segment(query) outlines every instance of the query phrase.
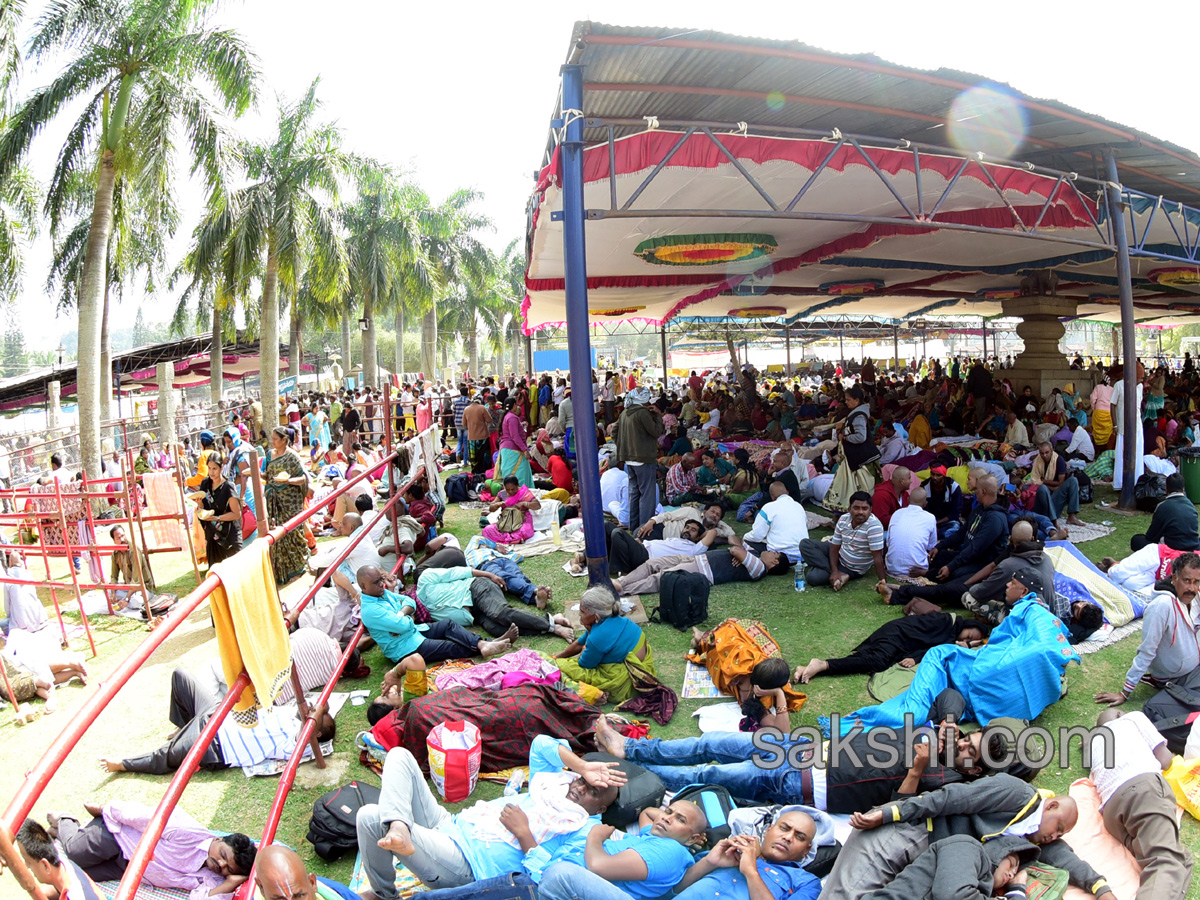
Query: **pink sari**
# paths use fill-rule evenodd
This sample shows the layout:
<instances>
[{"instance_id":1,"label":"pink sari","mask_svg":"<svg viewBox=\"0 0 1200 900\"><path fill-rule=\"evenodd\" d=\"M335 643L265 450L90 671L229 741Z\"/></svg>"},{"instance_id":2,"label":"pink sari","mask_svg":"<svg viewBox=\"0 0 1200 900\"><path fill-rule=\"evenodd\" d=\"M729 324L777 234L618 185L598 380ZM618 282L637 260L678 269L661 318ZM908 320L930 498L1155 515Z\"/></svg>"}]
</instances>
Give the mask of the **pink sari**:
<instances>
[{"instance_id":1,"label":"pink sari","mask_svg":"<svg viewBox=\"0 0 1200 900\"><path fill-rule=\"evenodd\" d=\"M496 525L489 524L481 532L482 536L497 543L520 543L528 540L534 533L532 511L526 510L522 526L516 532L506 533L500 532ZM534 498L528 487L521 486L515 495L509 496L506 493L502 495L504 506L509 507Z\"/></svg>"}]
</instances>

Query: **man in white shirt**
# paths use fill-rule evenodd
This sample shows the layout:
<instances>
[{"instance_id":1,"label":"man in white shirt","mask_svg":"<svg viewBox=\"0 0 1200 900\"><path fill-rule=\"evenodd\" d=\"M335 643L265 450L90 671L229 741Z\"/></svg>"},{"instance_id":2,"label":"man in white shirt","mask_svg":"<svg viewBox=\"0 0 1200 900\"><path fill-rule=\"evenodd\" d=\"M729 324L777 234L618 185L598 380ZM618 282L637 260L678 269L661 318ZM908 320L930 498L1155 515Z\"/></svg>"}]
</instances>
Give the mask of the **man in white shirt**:
<instances>
[{"instance_id":1,"label":"man in white shirt","mask_svg":"<svg viewBox=\"0 0 1200 900\"><path fill-rule=\"evenodd\" d=\"M716 530L716 543L740 543L731 526L723 522L724 508L720 503L710 503L699 509L685 506L664 511L660 507L656 514L639 528L636 536L643 540L671 539L680 537L686 525L690 522L699 522L703 531Z\"/></svg>"},{"instance_id":2,"label":"man in white shirt","mask_svg":"<svg viewBox=\"0 0 1200 900\"><path fill-rule=\"evenodd\" d=\"M619 509L628 509L628 476L623 467L622 463L610 459L608 466L602 473L600 477L601 500L604 511L611 514L619 519ZM627 526L627 520L620 523Z\"/></svg>"},{"instance_id":3,"label":"man in white shirt","mask_svg":"<svg viewBox=\"0 0 1200 900\"><path fill-rule=\"evenodd\" d=\"M1100 808L1106 831L1132 852L1142 870L1139 888L1133 900L1182 900L1188 892L1192 874L1192 855L1180 842L1175 796L1162 774L1172 764L1172 756L1163 737L1142 712L1124 712L1110 708L1100 714L1096 726L1106 728L1110 735L1098 735L1092 739L1090 750L1092 779L1100 798Z\"/></svg>"},{"instance_id":4,"label":"man in white shirt","mask_svg":"<svg viewBox=\"0 0 1200 900\"><path fill-rule=\"evenodd\" d=\"M896 577L919 576L927 573L930 553L938 543L936 518L926 510L927 493L924 487L916 487L909 494L908 505L893 513L887 531L886 565L888 573Z\"/></svg>"},{"instance_id":5,"label":"man in white shirt","mask_svg":"<svg viewBox=\"0 0 1200 900\"><path fill-rule=\"evenodd\" d=\"M799 543L808 538L807 515L802 505L793 500L782 482L776 481L770 485L769 492L772 499L762 507L756 516L751 530L744 539L745 546L758 553L768 550L785 554L793 563L800 559Z\"/></svg>"},{"instance_id":6,"label":"man in white shirt","mask_svg":"<svg viewBox=\"0 0 1200 900\"><path fill-rule=\"evenodd\" d=\"M1072 438L1063 454L1064 459L1081 459L1091 463L1095 460L1095 448L1091 437L1083 426L1075 419L1069 419L1067 425L1073 432Z\"/></svg>"},{"instance_id":7,"label":"man in white shirt","mask_svg":"<svg viewBox=\"0 0 1200 900\"><path fill-rule=\"evenodd\" d=\"M1006 414L1007 429L1004 435L1003 442L1012 446L1030 446L1031 442L1029 437L1028 430L1023 422L1018 418L1014 412L1010 411Z\"/></svg>"},{"instance_id":8,"label":"man in white shirt","mask_svg":"<svg viewBox=\"0 0 1200 900\"><path fill-rule=\"evenodd\" d=\"M706 552L712 545L716 537L716 530L703 531L699 522L688 522L679 538L640 542L625 529L616 529L611 533L610 568L614 576L632 571L651 558L670 555L696 555Z\"/></svg>"}]
</instances>

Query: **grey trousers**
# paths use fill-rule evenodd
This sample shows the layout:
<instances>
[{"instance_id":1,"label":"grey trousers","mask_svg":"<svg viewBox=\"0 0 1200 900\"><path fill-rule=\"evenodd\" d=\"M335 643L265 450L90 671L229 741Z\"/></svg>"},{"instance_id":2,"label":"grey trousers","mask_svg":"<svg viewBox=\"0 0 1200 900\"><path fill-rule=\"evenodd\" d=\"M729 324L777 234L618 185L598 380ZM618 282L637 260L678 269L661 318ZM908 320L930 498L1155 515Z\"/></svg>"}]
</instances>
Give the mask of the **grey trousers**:
<instances>
[{"instance_id":1,"label":"grey trousers","mask_svg":"<svg viewBox=\"0 0 1200 900\"><path fill-rule=\"evenodd\" d=\"M549 614L535 614L510 605L506 600L503 589L487 578L475 577L471 585L472 607L475 621L491 636L498 637L506 632L511 624L516 624L521 635L542 634L549 633L551 626Z\"/></svg>"},{"instance_id":2,"label":"grey trousers","mask_svg":"<svg viewBox=\"0 0 1200 900\"><path fill-rule=\"evenodd\" d=\"M908 865L929 847L929 832L923 823L893 823L867 831L853 829L838 856L830 873L824 881L819 900L850 900L886 886Z\"/></svg>"},{"instance_id":3,"label":"grey trousers","mask_svg":"<svg viewBox=\"0 0 1200 900\"><path fill-rule=\"evenodd\" d=\"M168 719L180 730L168 742L155 750L141 756L124 759L122 763L126 771L160 775L175 771L193 747L205 725L222 700L222 695L210 684L197 678L182 668L176 668L172 674L169 714ZM211 769L225 767L216 738L201 759L201 768Z\"/></svg>"},{"instance_id":4,"label":"grey trousers","mask_svg":"<svg viewBox=\"0 0 1200 900\"><path fill-rule=\"evenodd\" d=\"M658 470L657 463L651 462L640 465L626 465L625 470L628 476L629 504L629 532L634 533L646 522L654 516L657 503L657 478Z\"/></svg>"},{"instance_id":5,"label":"grey trousers","mask_svg":"<svg viewBox=\"0 0 1200 900\"><path fill-rule=\"evenodd\" d=\"M658 593L663 572L668 570L700 573L699 557L686 555L671 555L652 558L618 579L622 586L622 594Z\"/></svg>"},{"instance_id":6,"label":"grey trousers","mask_svg":"<svg viewBox=\"0 0 1200 900\"><path fill-rule=\"evenodd\" d=\"M95 817L83 828L77 820L65 817L60 819L58 829L59 840L69 859L74 862L95 881L120 880L128 864L118 844L101 817Z\"/></svg>"},{"instance_id":7,"label":"grey trousers","mask_svg":"<svg viewBox=\"0 0 1200 900\"><path fill-rule=\"evenodd\" d=\"M1117 790L1101 810L1106 830L1132 853L1143 870L1135 900L1183 900L1190 886L1193 861L1191 853L1181 844L1176 815L1177 804L1172 790L1160 773L1148 773L1132 779Z\"/></svg>"},{"instance_id":8,"label":"grey trousers","mask_svg":"<svg viewBox=\"0 0 1200 900\"><path fill-rule=\"evenodd\" d=\"M394 857L391 851L377 846L393 821L408 825L415 853L403 858L404 865L430 889L456 887L471 883L475 878L467 861L457 844L437 827L451 819L451 815L439 804L412 754L403 748L396 748L388 752L384 765L379 803L361 807L357 815L357 835L364 868L372 891L383 900L396 900Z\"/></svg>"},{"instance_id":9,"label":"grey trousers","mask_svg":"<svg viewBox=\"0 0 1200 900\"><path fill-rule=\"evenodd\" d=\"M806 578L808 585L821 586L830 584L832 573L832 565L830 555L831 542L807 538L800 541L799 550L803 561L808 568ZM854 571L846 567L844 561L839 567L840 571L848 575L851 579L859 577L865 573Z\"/></svg>"}]
</instances>

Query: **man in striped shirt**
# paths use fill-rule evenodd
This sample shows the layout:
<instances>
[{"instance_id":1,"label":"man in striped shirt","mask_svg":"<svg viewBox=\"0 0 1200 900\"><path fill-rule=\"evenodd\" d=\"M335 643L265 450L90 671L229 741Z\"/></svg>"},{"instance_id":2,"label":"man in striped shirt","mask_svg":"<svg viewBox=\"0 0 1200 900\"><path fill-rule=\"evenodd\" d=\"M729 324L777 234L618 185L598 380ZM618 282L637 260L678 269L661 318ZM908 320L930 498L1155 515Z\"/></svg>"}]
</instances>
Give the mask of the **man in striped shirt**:
<instances>
[{"instance_id":1,"label":"man in striped shirt","mask_svg":"<svg viewBox=\"0 0 1200 900\"><path fill-rule=\"evenodd\" d=\"M885 534L882 524L872 512L872 496L864 491L858 491L850 497L849 511L838 519L833 536L828 543L809 538L800 542L799 547L802 560L808 567L807 581L811 585L831 585L837 592L852 578L866 574L873 564L879 580L886 582L886 570L884 558Z\"/></svg>"},{"instance_id":2,"label":"man in striped shirt","mask_svg":"<svg viewBox=\"0 0 1200 900\"><path fill-rule=\"evenodd\" d=\"M179 667L172 672L169 719L178 729L164 745L146 754L126 759L102 759L102 767L111 773L126 772L165 774L178 768L194 745L205 725L227 692L217 666L212 668L206 678L200 678ZM270 759L288 759L301 726L290 681L276 700L276 706L259 712L258 723L254 728L244 728L227 719L221 724L216 738L207 750L201 762L202 769L254 765ZM341 656L337 642L324 633L312 628L301 628L291 635L293 665L304 691L325 688ZM334 720L325 709L314 710L317 737L322 742L332 740L336 732Z\"/></svg>"},{"instance_id":3,"label":"man in striped shirt","mask_svg":"<svg viewBox=\"0 0 1200 900\"><path fill-rule=\"evenodd\" d=\"M464 383L459 385L459 396L455 398L453 405L453 411L455 431L457 438L457 457L460 463L465 463L468 449L467 432L463 425L463 413L470 404L469 389Z\"/></svg>"}]
</instances>

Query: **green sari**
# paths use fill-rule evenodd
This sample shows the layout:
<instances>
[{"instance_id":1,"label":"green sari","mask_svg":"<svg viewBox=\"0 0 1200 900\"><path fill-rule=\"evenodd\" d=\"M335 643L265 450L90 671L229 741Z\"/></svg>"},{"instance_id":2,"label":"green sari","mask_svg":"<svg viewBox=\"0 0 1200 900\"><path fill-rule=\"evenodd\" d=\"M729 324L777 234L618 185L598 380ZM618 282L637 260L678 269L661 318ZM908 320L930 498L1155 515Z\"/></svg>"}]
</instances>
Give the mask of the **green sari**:
<instances>
[{"instance_id":1,"label":"green sari","mask_svg":"<svg viewBox=\"0 0 1200 900\"><path fill-rule=\"evenodd\" d=\"M634 690L632 678L627 663L636 664L657 678L652 651L644 632L636 645L622 662L603 664L594 668L583 668L579 664L576 657L553 660L566 678L590 685L606 693L611 703L618 704L632 698ZM644 647L645 653L644 659L639 659L639 653Z\"/></svg>"}]
</instances>

